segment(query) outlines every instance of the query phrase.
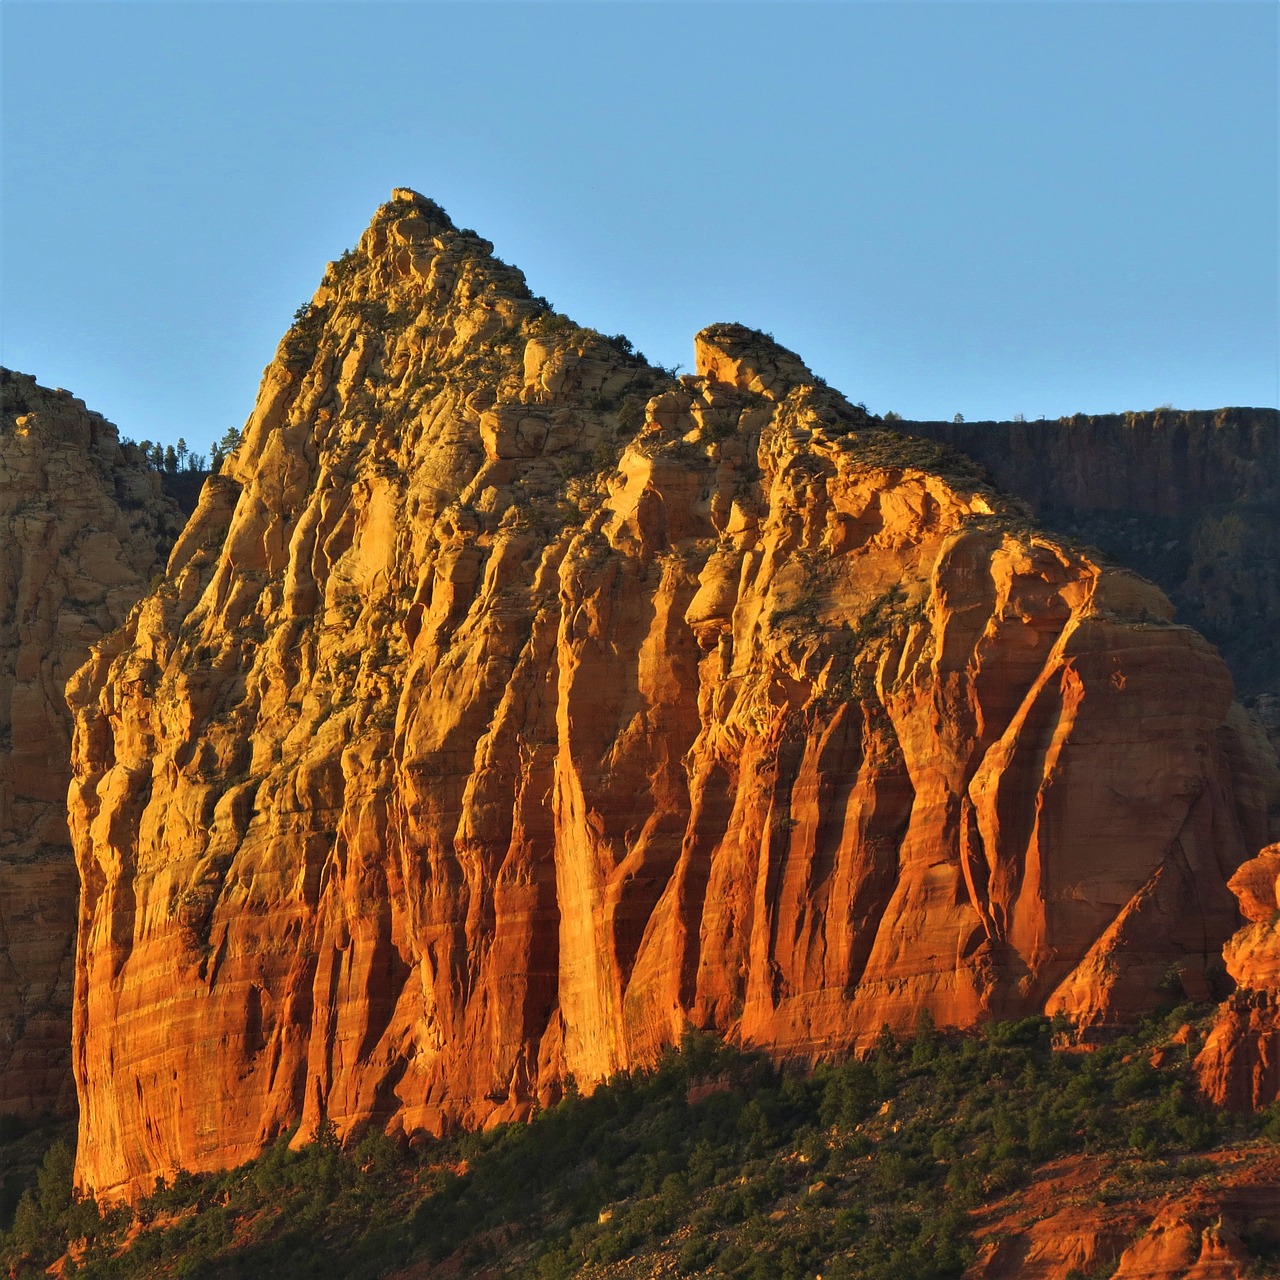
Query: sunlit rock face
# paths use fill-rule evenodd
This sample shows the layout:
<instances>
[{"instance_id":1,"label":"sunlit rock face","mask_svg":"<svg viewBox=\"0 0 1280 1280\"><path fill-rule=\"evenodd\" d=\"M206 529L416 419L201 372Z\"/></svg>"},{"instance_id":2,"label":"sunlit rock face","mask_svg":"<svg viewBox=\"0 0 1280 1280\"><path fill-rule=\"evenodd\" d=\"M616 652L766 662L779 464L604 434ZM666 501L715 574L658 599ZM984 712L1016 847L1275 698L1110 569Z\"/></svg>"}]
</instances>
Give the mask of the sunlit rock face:
<instances>
[{"instance_id":1,"label":"sunlit rock face","mask_svg":"<svg viewBox=\"0 0 1280 1280\"><path fill-rule=\"evenodd\" d=\"M75 1106L70 1047L77 880L66 819L71 719L63 697L66 677L87 659L91 644L120 625L159 568L179 528L179 517L137 448L120 444L116 428L68 393L41 387L28 375L0 370L3 407L0 416L0 1115L70 1114Z\"/></svg>"},{"instance_id":2,"label":"sunlit rock face","mask_svg":"<svg viewBox=\"0 0 1280 1280\"><path fill-rule=\"evenodd\" d=\"M1195 982L1240 921L1226 878L1264 842L1275 771L1231 717L1231 681L1217 655L1148 583L1043 535L956 454L882 430L763 334L724 324L697 336L695 375L675 380L530 296L520 275L421 196L399 191L322 285L268 369L241 448L209 483L156 591L77 675L71 819L83 882L75 1022L80 1184L108 1196L135 1194L175 1171L234 1165L295 1124L436 1131L523 1116L561 1091L652 1060L692 1022L785 1057L843 1053L930 1010L940 1026L1048 1009L1096 1030L1148 1009L1172 965Z\"/></svg>"},{"instance_id":3,"label":"sunlit rock face","mask_svg":"<svg viewBox=\"0 0 1280 1280\"><path fill-rule=\"evenodd\" d=\"M1228 942L1223 951L1224 963L1237 988L1220 1007L1213 1029L1196 1063L1203 1092L1216 1104L1239 1110L1261 1110L1280 1099L1280 843L1267 847L1240 868L1228 883L1238 898L1246 923Z\"/></svg>"},{"instance_id":4,"label":"sunlit rock face","mask_svg":"<svg viewBox=\"0 0 1280 1280\"><path fill-rule=\"evenodd\" d=\"M960 1280L1070 1280L1083 1275L1109 1275L1115 1280L1251 1280L1265 1266L1241 1236L1256 1237L1259 1223L1271 1222L1280 1203L1280 1158L1260 1142L1241 1149L1216 1149L1204 1177L1173 1192L1136 1185L1121 1199L1099 1197L1095 1191L1117 1168L1103 1160L1079 1156L1053 1162L1025 1187L986 1211L984 1226L995 1227Z\"/></svg>"}]
</instances>

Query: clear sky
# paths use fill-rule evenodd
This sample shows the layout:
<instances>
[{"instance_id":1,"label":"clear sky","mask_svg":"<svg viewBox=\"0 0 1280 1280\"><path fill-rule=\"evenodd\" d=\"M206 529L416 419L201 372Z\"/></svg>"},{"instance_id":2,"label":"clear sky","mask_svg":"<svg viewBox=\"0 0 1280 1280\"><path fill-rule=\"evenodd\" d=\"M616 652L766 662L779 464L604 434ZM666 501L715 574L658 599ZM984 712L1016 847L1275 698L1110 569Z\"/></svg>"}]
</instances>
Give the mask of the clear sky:
<instances>
[{"instance_id":1,"label":"clear sky","mask_svg":"<svg viewBox=\"0 0 1280 1280\"><path fill-rule=\"evenodd\" d=\"M259 377L291 315L396 184L415 187L482 234L564 313L605 332L625 331L653 361L690 364L692 333L715 320L766 328L855 401L910 417L1003 417L1277 402L1277 13L1273 3L915 3L743 4L3 3L3 21L3 363L72 390L134 437L207 444L249 414Z\"/></svg>"}]
</instances>

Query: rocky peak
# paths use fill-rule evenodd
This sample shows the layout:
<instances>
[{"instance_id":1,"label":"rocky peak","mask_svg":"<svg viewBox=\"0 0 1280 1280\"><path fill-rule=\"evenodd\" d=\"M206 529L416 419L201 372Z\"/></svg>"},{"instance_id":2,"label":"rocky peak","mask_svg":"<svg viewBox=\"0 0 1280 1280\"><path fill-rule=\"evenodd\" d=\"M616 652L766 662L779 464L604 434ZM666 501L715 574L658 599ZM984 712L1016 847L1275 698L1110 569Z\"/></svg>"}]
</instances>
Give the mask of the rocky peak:
<instances>
[{"instance_id":1,"label":"rocky peak","mask_svg":"<svg viewBox=\"0 0 1280 1280\"><path fill-rule=\"evenodd\" d=\"M375 217L386 217L388 209L395 210L397 206L410 205L434 223L444 229L453 229L453 225L444 209L433 200L407 187L397 187L392 190L390 204L383 207Z\"/></svg>"},{"instance_id":2,"label":"rocky peak","mask_svg":"<svg viewBox=\"0 0 1280 1280\"><path fill-rule=\"evenodd\" d=\"M353 249L328 267L321 285L280 345L237 458L227 473L238 480L250 476L286 419L307 419L309 440L302 457L337 446L327 426L341 422L342 449L349 460L374 466L394 442L412 451L421 446L436 459L434 502L460 497L495 527L510 504L554 498L567 478L615 451L642 420L644 403L668 379L630 352L630 344L575 325L530 293L521 272L492 256L492 245L471 232L457 229L438 205L406 189L397 189Z\"/></svg>"},{"instance_id":3,"label":"rocky peak","mask_svg":"<svg viewBox=\"0 0 1280 1280\"><path fill-rule=\"evenodd\" d=\"M614 339L560 317L474 234L456 229L429 202L399 193L325 278L269 365L241 447L207 488L156 589L69 685L76 721L70 813L83 887L74 1060L82 1103L79 1180L104 1195L132 1195L162 1174L235 1165L295 1125L432 1131L510 1118L656 1056L692 1023L791 1058L845 1052L930 1010L939 1026L1058 1009L1098 1033L1145 1010L1172 965L1194 984L1240 919L1225 878L1263 842L1274 776L1230 720L1231 679L1210 646L1169 619L1158 590L1044 534L955 453L883 430L769 339L736 325L700 334L696 374L675 381Z\"/></svg>"},{"instance_id":4,"label":"rocky peak","mask_svg":"<svg viewBox=\"0 0 1280 1280\"><path fill-rule=\"evenodd\" d=\"M769 335L742 325L721 323L705 327L694 338L695 367L699 377L726 384L775 400L781 400L793 387L816 384L817 380L798 355L781 346Z\"/></svg>"}]
</instances>

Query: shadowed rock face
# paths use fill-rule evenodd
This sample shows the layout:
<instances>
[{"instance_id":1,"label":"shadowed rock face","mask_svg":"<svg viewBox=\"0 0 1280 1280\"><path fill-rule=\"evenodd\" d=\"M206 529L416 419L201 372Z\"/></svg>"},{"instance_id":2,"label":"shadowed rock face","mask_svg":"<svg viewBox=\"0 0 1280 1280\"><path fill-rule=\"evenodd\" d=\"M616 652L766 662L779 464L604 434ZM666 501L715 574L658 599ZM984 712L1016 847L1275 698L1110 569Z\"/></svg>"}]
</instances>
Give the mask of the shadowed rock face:
<instances>
[{"instance_id":1,"label":"shadowed rock face","mask_svg":"<svg viewBox=\"0 0 1280 1280\"><path fill-rule=\"evenodd\" d=\"M115 428L66 392L39 387L32 377L0 370L3 410L0 420L0 1113L29 1117L52 1111L68 1115L76 1106L69 1055L77 883L65 812L71 723L63 692L67 676L87 658L92 643L118 626L143 594L179 528L179 516L136 449L120 445Z\"/></svg>"},{"instance_id":2,"label":"shadowed rock face","mask_svg":"<svg viewBox=\"0 0 1280 1280\"><path fill-rule=\"evenodd\" d=\"M77 675L71 819L83 881L75 1024L82 1185L112 1196L149 1189L156 1175L236 1164L294 1123L435 1130L520 1116L561 1090L652 1059L692 1021L778 1054L816 1058L910 1027L923 1007L942 1025L1048 1008L1097 1029L1145 1010L1172 964L1194 984L1240 921L1226 878L1265 841L1275 771L1231 709L1231 680L1213 648L1171 618L1159 590L1040 533L956 454L882 431L772 341L736 325L699 334L696 375L673 382L613 342L556 316L479 240L414 193L398 192L323 285L268 369L242 447L210 481L157 589Z\"/></svg>"}]
</instances>

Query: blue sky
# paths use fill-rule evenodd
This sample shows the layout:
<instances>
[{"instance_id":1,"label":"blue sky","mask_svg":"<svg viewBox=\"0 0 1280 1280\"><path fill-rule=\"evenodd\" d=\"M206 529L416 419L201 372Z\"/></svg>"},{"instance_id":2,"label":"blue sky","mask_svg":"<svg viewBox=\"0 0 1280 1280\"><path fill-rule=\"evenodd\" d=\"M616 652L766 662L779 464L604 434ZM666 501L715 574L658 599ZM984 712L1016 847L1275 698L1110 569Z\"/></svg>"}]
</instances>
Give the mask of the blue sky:
<instances>
[{"instance_id":1,"label":"blue sky","mask_svg":"<svg viewBox=\"0 0 1280 1280\"><path fill-rule=\"evenodd\" d=\"M745 4L3 3L3 21L3 362L73 391L134 436L206 445L249 413L262 369L293 312L396 184L424 191L524 269L532 288L579 322L630 336L654 361L689 364L693 332L712 321L738 320L770 331L854 400L911 417L1033 417L1174 405L1277 404L1277 7L1269 3L955 3Z\"/></svg>"}]
</instances>

